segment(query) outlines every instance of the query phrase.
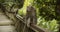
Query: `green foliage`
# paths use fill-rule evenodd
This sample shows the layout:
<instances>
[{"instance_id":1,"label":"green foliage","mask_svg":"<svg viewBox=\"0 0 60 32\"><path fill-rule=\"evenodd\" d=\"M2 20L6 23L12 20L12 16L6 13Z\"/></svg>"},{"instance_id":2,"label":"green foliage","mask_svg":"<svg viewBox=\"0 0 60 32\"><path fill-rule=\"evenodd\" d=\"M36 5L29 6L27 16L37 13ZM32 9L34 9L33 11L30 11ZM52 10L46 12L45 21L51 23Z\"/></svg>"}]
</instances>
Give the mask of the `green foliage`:
<instances>
[{"instance_id":1,"label":"green foliage","mask_svg":"<svg viewBox=\"0 0 60 32\"><path fill-rule=\"evenodd\" d=\"M35 7L36 8L37 16L37 25L46 29L50 30L54 32L57 32L58 30L57 26L58 27L57 21L58 22L56 18L56 13L55 9L56 5L54 4L56 4L56 0L24 0L26 1L22 0L17 0L19 1L15 0L17 1L13 0L0 0L0 3L4 3L4 5L6 8L6 9L10 10L10 7L14 4L15 4L19 7L21 8L18 10L18 14L22 16L25 16L26 14L27 6L31 5ZM59 18L60 19L59 17L60 17L60 16L57 18ZM18 4L19 4L19 5L18 6ZM16 7L16 6L15 5L15 7Z\"/></svg>"},{"instance_id":2,"label":"green foliage","mask_svg":"<svg viewBox=\"0 0 60 32\"><path fill-rule=\"evenodd\" d=\"M58 26L57 22L58 22L56 18L56 13L55 9L56 5L54 4L56 4L56 0L38 0L34 1L33 7L34 6L36 8L37 12L37 18L38 16L37 20L38 18L37 22L38 20L37 25L39 26L50 30L54 32L57 32L58 30Z\"/></svg>"},{"instance_id":3,"label":"green foliage","mask_svg":"<svg viewBox=\"0 0 60 32\"><path fill-rule=\"evenodd\" d=\"M23 7L20 9L19 8L18 14L21 15L25 16L26 14L27 6L32 5L32 4L34 0L25 0Z\"/></svg>"},{"instance_id":4,"label":"green foliage","mask_svg":"<svg viewBox=\"0 0 60 32\"><path fill-rule=\"evenodd\" d=\"M11 6L12 8L17 6L18 8L21 8L23 6L24 0L0 0L0 3L4 5L6 9L10 10L11 9ZM13 5L14 5L14 6ZM13 6L13 7L12 7Z\"/></svg>"},{"instance_id":5,"label":"green foliage","mask_svg":"<svg viewBox=\"0 0 60 32\"><path fill-rule=\"evenodd\" d=\"M51 19L56 18L55 9L56 5L54 4L56 4L56 0L37 0L34 2L34 6L39 9L38 13L36 13L40 15L38 16L41 16L45 18L49 20L53 20ZM50 19L48 19L48 18L49 18Z\"/></svg>"},{"instance_id":6,"label":"green foliage","mask_svg":"<svg viewBox=\"0 0 60 32\"><path fill-rule=\"evenodd\" d=\"M44 18L40 17L39 17L37 21L38 21L37 24L39 26L52 31L55 32L59 31L58 30L58 27L57 20L53 19L54 20L46 21Z\"/></svg>"}]
</instances>

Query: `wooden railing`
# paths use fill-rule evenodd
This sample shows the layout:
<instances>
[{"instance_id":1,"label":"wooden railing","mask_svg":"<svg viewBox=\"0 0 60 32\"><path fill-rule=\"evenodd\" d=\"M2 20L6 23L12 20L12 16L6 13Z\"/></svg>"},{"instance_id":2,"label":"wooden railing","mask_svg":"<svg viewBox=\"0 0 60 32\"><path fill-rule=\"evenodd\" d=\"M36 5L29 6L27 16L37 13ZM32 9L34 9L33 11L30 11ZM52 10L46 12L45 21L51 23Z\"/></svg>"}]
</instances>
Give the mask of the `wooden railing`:
<instances>
[{"instance_id":1,"label":"wooden railing","mask_svg":"<svg viewBox=\"0 0 60 32\"><path fill-rule=\"evenodd\" d=\"M32 6L29 6L27 7L27 11L26 11L27 12L26 15L24 17L22 17L19 14L17 14L15 12L10 12L5 9L5 12L4 12L7 16L11 18L11 15L9 16L9 14L12 14L13 15L13 17L15 17L24 24L25 27L25 30L23 29L25 31L26 30L26 31L28 31L28 32L52 32L46 29L44 29L44 28L40 27L35 24L37 23L36 11L35 8L33 8ZM21 27L20 28L21 28ZM26 29L27 29L27 30Z\"/></svg>"},{"instance_id":2,"label":"wooden railing","mask_svg":"<svg viewBox=\"0 0 60 32\"><path fill-rule=\"evenodd\" d=\"M21 16L17 14L16 17L23 23L27 25L27 27L31 29L36 32L52 32L48 30L43 28L36 25L37 22L36 21L37 19L33 17L36 17L36 11L32 6L28 6L27 9L27 13L26 17L21 17ZM29 20L30 22L29 24L28 22ZM30 20L27 19L31 18L30 19ZM35 19L35 20L34 21L34 19ZM27 21L27 24L26 22ZM31 21L32 21L32 22L31 23ZM35 22L36 22L36 23L35 24Z\"/></svg>"},{"instance_id":3,"label":"wooden railing","mask_svg":"<svg viewBox=\"0 0 60 32\"><path fill-rule=\"evenodd\" d=\"M32 25L28 28L30 28L34 31L43 32L50 32L50 31L38 26L34 24L30 24ZM25 24L26 24L23 19L23 17L19 16L16 15L17 18ZM21 18L20 19L20 17L21 17Z\"/></svg>"}]
</instances>

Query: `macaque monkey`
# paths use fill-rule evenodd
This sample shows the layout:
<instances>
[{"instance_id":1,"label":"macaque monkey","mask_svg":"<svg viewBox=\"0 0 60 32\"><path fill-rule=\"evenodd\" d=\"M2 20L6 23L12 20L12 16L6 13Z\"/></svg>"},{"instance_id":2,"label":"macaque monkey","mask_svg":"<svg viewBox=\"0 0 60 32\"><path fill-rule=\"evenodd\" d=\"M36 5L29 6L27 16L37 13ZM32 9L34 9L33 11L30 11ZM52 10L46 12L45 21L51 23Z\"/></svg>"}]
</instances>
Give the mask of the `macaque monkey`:
<instances>
[{"instance_id":1,"label":"macaque monkey","mask_svg":"<svg viewBox=\"0 0 60 32\"><path fill-rule=\"evenodd\" d=\"M33 6L28 6L27 9L27 13L26 17L27 21L27 26L30 26L32 24L36 24L37 23L36 12L35 8L31 7Z\"/></svg>"}]
</instances>

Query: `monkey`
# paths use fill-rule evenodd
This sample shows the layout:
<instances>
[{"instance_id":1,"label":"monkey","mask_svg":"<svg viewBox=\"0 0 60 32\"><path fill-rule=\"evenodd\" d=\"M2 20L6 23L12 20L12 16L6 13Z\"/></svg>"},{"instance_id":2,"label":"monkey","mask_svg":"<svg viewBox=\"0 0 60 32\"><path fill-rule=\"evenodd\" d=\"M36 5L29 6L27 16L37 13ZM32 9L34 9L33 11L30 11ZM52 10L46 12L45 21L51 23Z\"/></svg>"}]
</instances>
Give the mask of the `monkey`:
<instances>
[{"instance_id":1,"label":"monkey","mask_svg":"<svg viewBox=\"0 0 60 32\"><path fill-rule=\"evenodd\" d=\"M36 24L37 22L36 11L36 10L33 6L29 5L30 6L27 6L26 14L24 20L25 18L25 25L23 31L24 32L25 32L26 29L30 30L29 27L32 25L30 24ZM27 28L27 27L28 27L28 28Z\"/></svg>"},{"instance_id":2,"label":"monkey","mask_svg":"<svg viewBox=\"0 0 60 32\"><path fill-rule=\"evenodd\" d=\"M27 12L26 16L27 22L27 26L31 25L32 24L36 24L37 22L36 11L36 9L32 6L31 5L27 7Z\"/></svg>"}]
</instances>

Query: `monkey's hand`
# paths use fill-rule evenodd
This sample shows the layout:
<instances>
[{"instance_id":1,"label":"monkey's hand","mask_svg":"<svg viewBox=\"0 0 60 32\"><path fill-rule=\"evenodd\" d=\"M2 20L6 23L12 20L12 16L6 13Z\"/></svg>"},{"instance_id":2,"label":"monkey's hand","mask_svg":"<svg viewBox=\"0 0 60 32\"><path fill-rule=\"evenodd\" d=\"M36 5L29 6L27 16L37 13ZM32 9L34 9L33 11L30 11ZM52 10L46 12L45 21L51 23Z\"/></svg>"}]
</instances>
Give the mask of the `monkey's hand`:
<instances>
[{"instance_id":1,"label":"monkey's hand","mask_svg":"<svg viewBox=\"0 0 60 32\"><path fill-rule=\"evenodd\" d=\"M30 18L28 18L27 21L27 26L30 27Z\"/></svg>"}]
</instances>

